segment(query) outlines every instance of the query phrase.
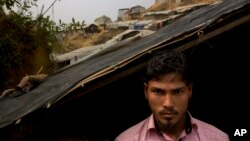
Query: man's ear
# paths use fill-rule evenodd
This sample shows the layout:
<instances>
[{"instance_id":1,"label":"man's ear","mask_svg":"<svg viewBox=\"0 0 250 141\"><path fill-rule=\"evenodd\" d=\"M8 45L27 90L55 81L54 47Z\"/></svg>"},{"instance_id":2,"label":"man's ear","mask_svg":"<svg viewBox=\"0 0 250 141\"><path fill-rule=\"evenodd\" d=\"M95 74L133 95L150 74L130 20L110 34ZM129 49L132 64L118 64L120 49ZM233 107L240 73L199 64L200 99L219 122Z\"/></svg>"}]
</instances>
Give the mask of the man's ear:
<instances>
[{"instance_id":1,"label":"man's ear","mask_svg":"<svg viewBox=\"0 0 250 141\"><path fill-rule=\"evenodd\" d=\"M148 98L147 93L148 85L145 81L144 86L144 95L146 99Z\"/></svg>"}]
</instances>

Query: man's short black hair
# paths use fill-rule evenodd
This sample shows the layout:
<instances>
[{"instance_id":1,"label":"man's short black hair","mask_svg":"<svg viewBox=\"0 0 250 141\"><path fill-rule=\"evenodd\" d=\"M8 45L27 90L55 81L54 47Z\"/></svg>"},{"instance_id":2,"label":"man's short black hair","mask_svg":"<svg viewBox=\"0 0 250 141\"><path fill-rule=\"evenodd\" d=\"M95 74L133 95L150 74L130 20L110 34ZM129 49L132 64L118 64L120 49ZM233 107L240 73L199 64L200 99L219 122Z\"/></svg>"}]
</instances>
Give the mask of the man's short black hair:
<instances>
[{"instance_id":1,"label":"man's short black hair","mask_svg":"<svg viewBox=\"0 0 250 141\"><path fill-rule=\"evenodd\" d=\"M175 51L162 51L153 55L153 56L148 62L146 71L145 76L145 81L146 83L151 80L159 80L162 75L165 75L171 73L178 73L181 77L184 82L186 82L186 84L190 84L192 82L191 79L190 71L189 66L186 55L184 53Z\"/></svg>"}]
</instances>

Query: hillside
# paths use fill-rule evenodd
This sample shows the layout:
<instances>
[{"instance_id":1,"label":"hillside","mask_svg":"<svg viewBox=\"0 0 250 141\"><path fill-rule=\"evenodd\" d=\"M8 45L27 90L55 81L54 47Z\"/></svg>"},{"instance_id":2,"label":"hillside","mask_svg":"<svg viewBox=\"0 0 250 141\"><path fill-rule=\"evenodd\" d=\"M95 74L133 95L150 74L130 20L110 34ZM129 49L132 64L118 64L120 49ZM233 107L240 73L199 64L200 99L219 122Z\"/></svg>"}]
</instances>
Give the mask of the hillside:
<instances>
[{"instance_id":1,"label":"hillside","mask_svg":"<svg viewBox=\"0 0 250 141\"><path fill-rule=\"evenodd\" d=\"M181 4L176 4L171 2L165 3L157 3L149 7L146 11L149 12L158 11L162 11L171 9L175 8L179 6L183 6L187 5L200 3L204 2L213 3L217 1L222 1L220 0L190 0L192 1L188 1Z\"/></svg>"},{"instance_id":2,"label":"hillside","mask_svg":"<svg viewBox=\"0 0 250 141\"><path fill-rule=\"evenodd\" d=\"M99 33L90 33L86 34L82 32L76 32L67 34L65 38L61 43L62 47L62 49L60 49L58 53L64 53L72 51L79 48L86 47L94 45L96 45L104 43L109 40L113 37L123 32L125 30L121 29L116 29L118 30L101 30L101 32Z\"/></svg>"},{"instance_id":3,"label":"hillside","mask_svg":"<svg viewBox=\"0 0 250 141\"><path fill-rule=\"evenodd\" d=\"M101 30L101 32L99 33L85 34L82 32L78 32L67 34L67 35L63 41L61 42L62 46L62 50L61 48L58 53L64 53L72 51L79 48L86 47L94 45L96 45L104 43L109 40L113 37L121 33L126 30L119 29L115 30L103 30L103 29L99 27ZM198 3L205 2L212 3L221 0L191 0L191 1L183 3L178 5L170 2L168 3L163 4L161 3L157 3L146 9L146 12L159 11L167 10L173 8L177 8L175 7L181 6Z\"/></svg>"}]
</instances>

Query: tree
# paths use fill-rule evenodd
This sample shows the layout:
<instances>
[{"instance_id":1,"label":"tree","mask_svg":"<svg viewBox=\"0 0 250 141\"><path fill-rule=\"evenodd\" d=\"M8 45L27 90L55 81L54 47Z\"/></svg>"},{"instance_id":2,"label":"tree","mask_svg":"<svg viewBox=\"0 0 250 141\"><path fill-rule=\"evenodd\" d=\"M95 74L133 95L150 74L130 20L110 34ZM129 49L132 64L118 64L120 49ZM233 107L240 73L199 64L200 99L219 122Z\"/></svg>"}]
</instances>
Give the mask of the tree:
<instances>
[{"instance_id":1,"label":"tree","mask_svg":"<svg viewBox=\"0 0 250 141\"><path fill-rule=\"evenodd\" d=\"M19 82L21 78L27 74L31 74L43 65L45 65L48 73L50 62L48 58L50 53L53 49L53 47L57 46L57 42L53 32L55 23L48 18L50 17L38 17L34 20L31 16L29 9L32 6L36 5L36 0L1 0L0 3L0 69L0 76L1 74L0 83L0 91L7 87L15 85ZM43 55L37 56L38 50L44 52ZM45 64L44 60L48 59L47 64Z\"/></svg>"},{"instance_id":2,"label":"tree","mask_svg":"<svg viewBox=\"0 0 250 141\"><path fill-rule=\"evenodd\" d=\"M0 69L0 91L6 88L15 86L26 74L32 74L37 71L37 69L44 65L44 72L52 73L52 69L49 58L50 53L55 50L60 50L60 45L56 39L55 34L61 31L69 31L73 32L79 30L79 29L84 30L85 23L83 20L81 23L72 18L72 23L66 24L60 20L58 25L53 21L51 20L49 16L45 17L43 16L49 9L44 12L42 7L41 11L35 19L33 18L29 8L36 5L37 0L1 0L0 3ZM50 7L54 5L57 0L55 0Z\"/></svg>"}]
</instances>

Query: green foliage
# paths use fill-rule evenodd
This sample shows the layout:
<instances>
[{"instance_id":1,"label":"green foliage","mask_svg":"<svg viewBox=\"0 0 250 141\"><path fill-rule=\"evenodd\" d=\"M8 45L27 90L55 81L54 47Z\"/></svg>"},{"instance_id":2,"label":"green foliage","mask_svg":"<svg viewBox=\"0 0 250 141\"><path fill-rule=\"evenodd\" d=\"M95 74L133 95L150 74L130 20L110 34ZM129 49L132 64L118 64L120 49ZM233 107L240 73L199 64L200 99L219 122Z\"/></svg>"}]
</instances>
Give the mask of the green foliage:
<instances>
[{"instance_id":1,"label":"green foliage","mask_svg":"<svg viewBox=\"0 0 250 141\"><path fill-rule=\"evenodd\" d=\"M5 7L9 10L16 4L20 5L20 0L1 0L0 3L0 7L3 8L3 6L7 6Z\"/></svg>"},{"instance_id":2,"label":"green foliage","mask_svg":"<svg viewBox=\"0 0 250 141\"><path fill-rule=\"evenodd\" d=\"M8 38L0 38L0 50L1 54L0 59L1 60L0 63L0 67L3 68L10 68L12 67L10 66L17 65L20 63L21 56L20 52L15 52L15 48L16 44L13 40L11 40Z\"/></svg>"},{"instance_id":3,"label":"green foliage","mask_svg":"<svg viewBox=\"0 0 250 141\"><path fill-rule=\"evenodd\" d=\"M36 4L37 0L1 0L0 3L0 9L1 13L5 13L4 10L5 8L8 11L13 9L15 6L18 7L19 11L20 9L19 13L20 12L28 11L28 7L29 8L32 6L36 6Z\"/></svg>"},{"instance_id":4,"label":"green foliage","mask_svg":"<svg viewBox=\"0 0 250 141\"><path fill-rule=\"evenodd\" d=\"M71 32L75 32L79 30L85 31L84 30L86 26L84 19L80 24L80 21L76 21L73 17L72 20L72 22L68 24L65 23L60 20L59 21L59 25L55 25L56 32L66 32L64 33Z\"/></svg>"},{"instance_id":5,"label":"green foliage","mask_svg":"<svg viewBox=\"0 0 250 141\"><path fill-rule=\"evenodd\" d=\"M49 17L44 18L43 16L39 17L35 20L32 19L31 14L27 14L29 6L35 5L36 0L25 1L19 0L5 0L0 2L0 69L0 76L1 74L0 83L0 90L2 90L7 81L12 77L6 74L12 74L15 70L19 70L23 69L22 67L26 66L31 64L32 60L26 60L35 56L34 52L35 53L38 48L43 48L48 51L47 56L49 56L49 54L53 49L54 46L59 46L55 37L55 23L49 19ZM17 6L18 10L12 10L13 6ZM32 70L32 66L29 68L23 68L28 70L28 71Z\"/></svg>"},{"instance_id":6,"label":"green foliage","mask_svg":"<svg viewBox=\"0 0 250 141\"><path fill-rule=\"evenodd\" d=\"M41 49L46 50L47 56L44 56L48 58L49 54L54 50L58 50L60 46L55 36L58 32L74 32L80 30L84 30L85 26L85 21L80 22L72 18L72 23L67 24L59 20L59 25L58 25L48 17L50 16L44 17L44 13L41 12L38 17L34 20L31 13L28 9L32 6L36 6L37 0L0 0L0 69L0 92L10 80L14 80L19 82L20 80L16 78L12 78L11 74L18 73L16 76L25 75L18 72L24 69L23 73L25 73L32 70L32 62L36 62L36 55L38 48Z\"/></svg>"},{"instance_id":7,"label":"green foliage","mask_svg":"<svg viewBox=\"0 0 250 141\"><path fill-rule=\"evenodd\" d=\"M36 29L37 30L33 32L35 36L34 37L35 41L41 45L46 46L49 51L52 52L54 46L58 46L59 43L58 43L56 38L55 35L57 33L56 24L54 21L50 20L50 17L48 16L46 17L39 17L36 21L36 26L35 24Z\"/></svg>"},{"instance_id":8,"label":"green foliage","mask_svg":"<svg viewBox=\"0 0 250 141\"><path fill-rule=\"evenodd\" d=\"M26 44L28 48L24 48L29 50L30 45L28 44L32 43L32 35L28 26L29 22L30 22L28 17L24 17L17 14L13 12L11 12L8 16L4 17L6 16L1 15L2 17L0 21L0 48L0 55L1 57L0 62L1 66L7 67L11 67L12 65L16 65L21 63L20 61L20 57L21 51Z\"/></svg>"}]
</instances>

